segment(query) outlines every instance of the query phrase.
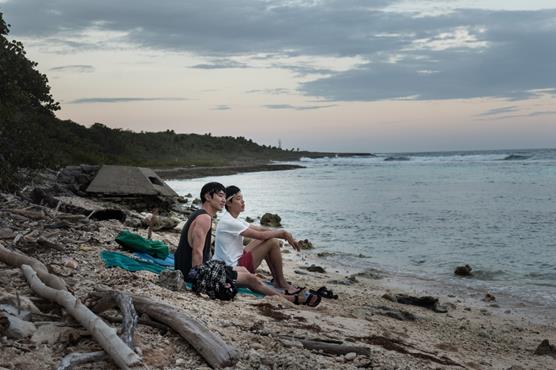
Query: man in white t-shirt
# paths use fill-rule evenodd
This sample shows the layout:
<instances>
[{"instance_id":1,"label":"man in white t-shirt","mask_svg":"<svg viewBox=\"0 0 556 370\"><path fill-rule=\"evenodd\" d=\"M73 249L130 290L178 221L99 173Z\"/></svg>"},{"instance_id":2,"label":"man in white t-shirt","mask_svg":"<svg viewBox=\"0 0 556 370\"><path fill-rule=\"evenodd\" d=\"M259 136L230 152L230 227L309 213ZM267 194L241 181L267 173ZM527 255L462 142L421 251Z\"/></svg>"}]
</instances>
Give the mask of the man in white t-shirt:
<instances>
[{"instance_id":1,"label":"man in white t-shirt","mask_svg":"<svg viewBox=\"0 0 556 370\"><path fill-rule=\"evenodd\" d=\"M299 244L287 230L273 230L250 224L238 218L240 213L244 211L245 205L240 189L235 186L227 186L226 191L226 210L217 225L216 232L214 259L225 262L228 266L233 266L238 273L238 282L241 283L241 273L247 271L254 275L256 269L264 259L270 268L273 278L274 287L284 291L285 293L294 294L300 293L300 289L289 284L285 279L283 273L283 266L279 239L285 239L295 250L300 251ZM243 236L253 239L244 249Z\"/></svg>"}]
</instances>

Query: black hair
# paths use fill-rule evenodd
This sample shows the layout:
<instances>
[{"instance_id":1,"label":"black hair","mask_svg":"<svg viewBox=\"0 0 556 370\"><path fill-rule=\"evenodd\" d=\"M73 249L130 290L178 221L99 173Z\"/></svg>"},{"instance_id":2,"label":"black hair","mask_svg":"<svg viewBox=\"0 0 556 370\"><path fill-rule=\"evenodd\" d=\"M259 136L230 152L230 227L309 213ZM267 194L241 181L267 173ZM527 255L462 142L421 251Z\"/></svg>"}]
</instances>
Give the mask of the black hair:
<instances>
[{"instance_id":1,"label":"black hair","mask_svg":"<svg viewBox=\"0 0 556 370\"><path fill-rule=\"evenodd\" d=\"M226 195L226 203L229 197L233 196L241 191L238 186L232 185L227 187L226 187L225 191ZM225 206L228 211L228 207L227 203Z\"/></svg>"},{"instance_id":2,"label":"black hair","mask_svg":"<svg viewBox=\"0 0 556 370\"><path fill-rule=\"evenodd\" d=\"M226 189L221 183L215 182L209 182L203 186L200 192L200 198L203 204L207 201L206 200L205 194L206 196L207 194L212 197L214 194L219 192L221 191L225 193Z\"/></svg>"}]
</instances>

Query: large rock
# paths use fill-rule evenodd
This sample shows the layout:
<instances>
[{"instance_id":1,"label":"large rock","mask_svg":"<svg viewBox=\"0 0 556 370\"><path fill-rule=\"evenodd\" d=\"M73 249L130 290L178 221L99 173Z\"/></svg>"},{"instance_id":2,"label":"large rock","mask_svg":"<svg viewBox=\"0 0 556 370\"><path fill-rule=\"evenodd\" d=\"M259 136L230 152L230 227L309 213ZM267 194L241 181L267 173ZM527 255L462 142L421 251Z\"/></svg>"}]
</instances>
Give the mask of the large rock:
<instances>
[{"instance_id":1,"label":"large rock","mask_svg":"<svg viewBox=\"0 0 556 370\"><path fill-rule=\"evenodd\" d=\"M466 264L467 265L455 267L457 268L455 269L454 273L455 275L467 277L472 276L472 269L470 265Z\"/></svg>"},{"instance_id":2,"label":"large rock","mask_svg":"<svg viewBox=\"0 0 556 370\"><path fill-rule=\"evenodd\" d=\"M281 217L276 214L266 213L261 217L260 222L260 224L264 226L275 227L281 227Z\"/></svg>"},{"instance_id":3,"label":"large rock","mask_svg":"<svg viewBox=\"0 0 556 370\"><path fill-rule=\"evenodd\" d=\"M179 270L163 270L159 276L158 286L159 285L173 291L180 291L184 290L184 278L182 272Z\"/></svg>"},{"instance_id":4,"label":"large rock","mask_svg":"<svg viewBox=\"0 0 556 370\"><path fill-rule=\"evenodd\" d=\"M536 355L548 355L552 357L556 358L556 346L550 344L548 339L544 339L541 343L537 348L534 353Z\"/></svg>"}]
</instances>

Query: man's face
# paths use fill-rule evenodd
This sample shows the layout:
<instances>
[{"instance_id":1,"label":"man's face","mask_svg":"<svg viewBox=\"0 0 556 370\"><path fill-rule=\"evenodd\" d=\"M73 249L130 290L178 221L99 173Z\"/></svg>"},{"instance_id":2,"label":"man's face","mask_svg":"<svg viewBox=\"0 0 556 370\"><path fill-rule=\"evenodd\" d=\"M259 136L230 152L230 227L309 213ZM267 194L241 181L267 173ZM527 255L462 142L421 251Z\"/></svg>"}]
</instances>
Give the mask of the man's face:
<instances>
[{"instance_id":1,"label":"man's face","mask_svg":"<svg viewBox=\"0 0 556 370\"><path fill-rule=\"evenodd\" d=\"M227 204L230 211L234 213L239 213L244 211L245 209L245 202L244 200L241 192L239 192L236 194L228 200Z\"/></svg>"},{"instance_id":2,"label":"man's face","mask_svg":"<svg viewBox=\"0 0 556 370\"><path fill-rule=\"evenodd\" d=\"M214 194L210 197L209 195L209 202L213 208L217 210L217 211L221 211L224 207L226 202L225 193L224 191L220 191Z\"/></svg>"}]
</instances>

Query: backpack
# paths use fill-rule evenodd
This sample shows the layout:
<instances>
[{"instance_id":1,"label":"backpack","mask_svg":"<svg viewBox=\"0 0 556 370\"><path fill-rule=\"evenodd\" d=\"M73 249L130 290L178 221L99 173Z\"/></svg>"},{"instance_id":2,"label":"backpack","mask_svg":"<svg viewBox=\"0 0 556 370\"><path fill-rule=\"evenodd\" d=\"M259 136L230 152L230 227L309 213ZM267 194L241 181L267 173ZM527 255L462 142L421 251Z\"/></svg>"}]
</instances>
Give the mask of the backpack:
<instances>
[{"instance_id":1,"label":"backpack","mask_svg":"<svg viewBox=\"0 0 556 370\"><path fill-rule=\"evenodd\" d=\"M237 293L236 283L233 277L235 275L233 270L230 266L226 266L224 262L215 260L211 260L206 262L198 268L198 272L195 278L192 282L192 291L198 294L206 293L211 299L232 300Z\"/></svg>"}]
</instances>

